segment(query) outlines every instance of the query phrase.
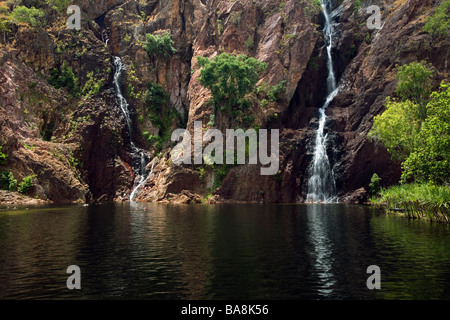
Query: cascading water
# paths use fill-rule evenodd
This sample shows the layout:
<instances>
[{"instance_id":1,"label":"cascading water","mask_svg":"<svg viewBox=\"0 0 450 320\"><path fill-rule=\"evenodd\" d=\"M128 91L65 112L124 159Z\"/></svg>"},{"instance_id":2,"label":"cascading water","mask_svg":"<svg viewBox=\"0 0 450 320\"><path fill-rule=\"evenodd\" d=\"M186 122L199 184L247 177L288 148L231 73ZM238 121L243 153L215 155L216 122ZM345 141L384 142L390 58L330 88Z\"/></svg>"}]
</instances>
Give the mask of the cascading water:
<instances>
[{"instance_id":1,"label":"cascading water","mask_svg":"<svg viewBox=\"0 0 450 320\"><path fill-rule=\"evenodd\" d=\"M153 171L153 166L151 171L147 176L146 171L148 160L144 151L136 146L133 140L133 126L129 105L122 93L120 82L122 74L125 69L125 67L122 61L119 57L114 57L114 61L113 59L115 69L114 78L114 84L117 98L119 106L121 111L124 116L128 132L131 151L132 161L132 166L139 180L136 187L132 191L130 197L130 201L133 201L141 188L145 183L147 179Z\"/></svg>"},{"instance_id":2,"label":"cascading water","mask_svg":"<svg viewBox=\"0 0 450 320\"><path fill-rule=\"evenodd\" d=\"M326 150L327 140L327 135L325 129L327 118L325 111L326 109L338 93L338 89L335 76L331 51L333 43L332 40L334 30L330 19L331 7L331 0L320 0L325 19L325 23L323 31L326 43L328 75L327 80L327 96L324 104L319 110L319 125L316 133L312 164L310 168L310 177L308 183L307 201L322 202L333 202L337 201L336 188L334 177Z\"/></svg>"}]
</instances>

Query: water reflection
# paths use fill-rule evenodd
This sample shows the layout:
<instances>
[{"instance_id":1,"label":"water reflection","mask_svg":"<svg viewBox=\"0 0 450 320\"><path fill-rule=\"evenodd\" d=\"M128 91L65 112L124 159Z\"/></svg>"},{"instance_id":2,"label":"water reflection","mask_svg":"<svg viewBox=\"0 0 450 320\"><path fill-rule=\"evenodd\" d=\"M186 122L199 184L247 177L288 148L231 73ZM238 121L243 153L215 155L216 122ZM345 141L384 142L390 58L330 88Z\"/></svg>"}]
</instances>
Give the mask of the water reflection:
<instances>
[{"instance_id":1,"label":"water reflection","mask_svg":"<svg viewBox=\"0 0 450 320\"><path fill-rule=\"evenodd\" d=\"M367 207L338 205L177 205L123 203L84 207L40 208L22 212L0 212L0 298L16 298L125 299L133 298L146 299L301 299L450 298L450 231L448 226L415 222L377 214ZM73 264L80 266L82 274L82 291L71 291L66 288L66 268ZM366 288L367 267L374 264L380 266L382 274L382 290L372 292Z\"/></svg>"},{"instance_id":2,"label":"water reflection","mask_svg":"<svg viewBox=\"0 0 450 320\"><path fill-rule=\"evenodd\" d=\"M312 204L307 206L308 238L311 245L311 248L308 253L309 255L315 270L312 277L317 277L319 283L318 292L325 297L332 295L334 285L336 284L335 276L332 271L334 260L333 244L328 234L335 226L332 220L333 214L329 214L331 209L328 205Z\"/></svg>"}]
</instances>

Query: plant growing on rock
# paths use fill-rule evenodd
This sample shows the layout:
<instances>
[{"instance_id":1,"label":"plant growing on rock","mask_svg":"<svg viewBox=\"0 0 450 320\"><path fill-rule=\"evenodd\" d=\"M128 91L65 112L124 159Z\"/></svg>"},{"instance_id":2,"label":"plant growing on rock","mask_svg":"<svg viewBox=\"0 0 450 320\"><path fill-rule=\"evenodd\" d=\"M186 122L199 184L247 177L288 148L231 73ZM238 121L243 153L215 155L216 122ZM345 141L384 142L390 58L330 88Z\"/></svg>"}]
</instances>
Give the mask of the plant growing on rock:
<instances>
[{"instance_id":1,"label":"plant growing on rock","mask_svg":"<svg viewBox=\"0 0 450 320\"><path fill-rule=\"evenodd\" d=\"M423 31L429 33L433 39L437 39L444 36L448 34L449 29L450 25L450 16L449 12L450 8L450 0L445 0L435 11L435 13L427 18L426 23L423 28Z\"/></svg>"},{"instance_id":2,"label":"plant growing on rock","mask_svg":"<svg viewBox=\"0 0 450 320\"><path fill-rule=\"evenodd\" d=\"M75 95L79 93L78 79L75 74L72 68L68 65L67 61L64 61L60 69L54 68L50 71L50 77L48 81L51 85L58 89L63 88L63 87L68 88L69 92Z\"/></svg>"},{"instance_id":3,"label":"plant growing on rock","mask_svg":"<svg viewBox=\"0 0 450 320\"><path fill-rule=\"evenodd\" d=\"M267 64L256 59L242 54L237 56L227 53L223 53L211 59L204 57L198 57L198 61L201 68L199 82L205 87L211 90L216 108L222 103L230 115L233 108L238 107L243 101L246 94L254 91L260 75L266 70Z\"/></svg>"},{"instance_id":4,"label":"plant growing on rock","mask_svg":"<svg viewBox=\"0 0 450 320\"><path fill-rule=\"evenodd\" d=\"M427 113L427 117L424 121L418 136L419 146L413 150L402 166L403 168L402 181L406 182L412 179L425 182L429 181L438 184L448 183L450 179L450 85L442 83L439 91L432 93L430 102L426 105Z\"/></svg>"},{"instance_id":5,"label":"plant growing on rock","mask_svg":"<svg viewBox=\"0 0 450 320\"><path fill-rule=\"evenodd\" d=\"M173 46L173 41L169 33L165 33L163 36L150 34L146 34L146 39L143 44L144 51L145 49L149 55L154 56L163 56L167 58L176 53L176 49Z\"/></svg>"},{"instance_id":6,"label":"plant growing on rock","mask_svg":"<svg viewBox=\"0 0 450 320\"><path fill-rule=\"evenodd\" d=\"M29 176L24 177L20 184L19 182L18 189L17 189L20 193L25 194L29 194L30 191L33 186L33 179L37 176L33 175L29 175Z\"/></svg>"},{"instance_id":7,"label":"plant growing on rock","mask_svg":"<svg viewBox=\"0 0 450 320\"><path fill-rule=\"evenodd\" d=\"M389 96L386 100L386 111L382 114L375 117L373 126L369 133L369 138L380 140L394 158L403 161L402 182L407 182L411 180L441 184L450 181L450 111L448 107L450 103L450 85L442 83L439 91L434 92L427 97L431 87L430 81L431 72L419 64L413 63L399 70L399 82L396 92L403 100L394 102Z\"/></svg>"},{"instance_id":8,"label":"plant growing on rock","mask_svg":"<svg viewBox=\"0 0 450 320\"><path fill-rule=\"evenodd\" d=\"M18 22L28 24L34 27L38 27L44 25L45 23L45 13L42 9L38 9L34 7L29 8L24 6L18 6L13 10L12 15L13 19Z\"/></svg>"},{"instance_id":9,"label":"plant growing on rock","mask_svg":"<svg viewBox=\"0 0 450 320\"><path fill-rule=\"evenodd\" d=\"M1 165L5 164L6 158L9 156L5 154L2 151L2 146L0 146L0 165Z\"/></svg>"},{"instance_id":10,"label":"plant growing on rock","mask_svg":"<svg viewBox=\"0 0 450 320\"><path fill-rule=\"evenodd\" d=\"M370 192L372 196L377 196L381 190L381 178L376 174L378 173L374 173L369 184L369 186Z\"/></svg>"},{"instance_id":11,"label":"plant growing on rock","mask_svg":"<svg viewBox=\"0 0 450 320\"><path fill-rule=\"evenodd\" d=\"M87 98L91 97L89 96L94 96L98 94L103 86L104 83L104 79L96 79L94 76L94 72L91 72L87 74L87 80L84 87L83 86L82 94Z\"/></svg>"},{"instance_id":12,"label":"plant growing on rock","mask_svg":"<svg viewBox=\"0 0 450 320\"><path fill-rule=\"evenodd\" d=\"M14 177L13 173L11 172L7 172L4 171L0 172L0 189L4 190L15 191L16 191L17 187L17 181Z\"/></svg>"},{"instance_id":13,"label":"plant growing on rock","mask_svg":"<svg viewBox=\"0 0 450 320\"><path fill-rule=\"evenodd\" d=\"M426 103L428 102L432 87L431 78L433 71L423 62L412 62L411 64L405 65L399 67L397 75L398 83L395 93L404 101L409 100L418 105L419 106L418 113L418 118L423 121L426 117Z\"/></svg>"}]
</instances>

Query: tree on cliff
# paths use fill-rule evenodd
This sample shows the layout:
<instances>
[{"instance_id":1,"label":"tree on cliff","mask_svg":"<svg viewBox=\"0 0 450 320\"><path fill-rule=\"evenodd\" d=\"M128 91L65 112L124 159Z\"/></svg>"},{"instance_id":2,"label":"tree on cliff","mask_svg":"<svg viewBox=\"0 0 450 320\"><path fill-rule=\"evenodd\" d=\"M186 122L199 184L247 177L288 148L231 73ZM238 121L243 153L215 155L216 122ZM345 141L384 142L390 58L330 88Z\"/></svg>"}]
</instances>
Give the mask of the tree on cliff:
<instances>
[{"instance_id":1,"label":"tree on cliff","mask_svg":"<svg viewBox=\"0 0 450 320\"><path fill-rule=\"evenodd\" d=\"M385 103L386 109L384 113L375 117L373 126L369 134L369 138L380 141L387 149L394 159L404 161L418 146L419 141L417 137L421 127L422 123L426 119L427 110L426 106L431 92L431 78L432 70L427 67L425 63L414 62L407 65L400 66L397 74L398 84L395 93L401 100L396 100L388 96Z\"/></svg>"},{"instance_id":2,"label":"tree on cliff","mask_svg":"<svg viewBox=\"0 0 450 320\"><path fill-rule=\"evenodd\" d=\"M45 24L45 12L41 9L36 8L34 7L28 8L24 6L19 6L14 9L12 15L14 19L14 20L21 23L25 23L35 27L41 26Z\"/></svg>"},{"instance_id":3,"label":"tree on cliff","mask_svg":"<svg viewBox=\"0 0 450 320\"><path fill-rule=\"evenodd\" d=\"M407 181L413 179L419 181L430 181L437 184L442 184L450 182L450 89L450 85L442 83L439 91L431 93L431 100L427 105L427 116L418 135L418 147L414 149L403 164L402 180Z\"/></svg>"},{"instance_id":4,"label":"tree on cliff","mask_svg":"<svg viewBox=\"0 0 450 320\"><path fill-rule=\"evenodd\" d=\"M255 90L255 87L261 74L266 70L267 64L256 59L242 54L237 56L227 53L223 53L211 59L204 57L198 57L198 63L202 68L200 74L199 82L205 87L210 89L213 96L213 99L216 107L222 104L230 115L233 108L239 106L243 101L246 94Z\"/></svg>"},{"instance_id":5,"label":"tree on cliff","mask_svg":"<svg viewBox=\"0 0 450 320\"><path fill-rule=\"evenodd\" d=\"M414 180L442 184L450 180L450 112L448 107L450 103L450 85L442 83L439 91L429 94L431 86L431 77L432 72L420 63L413 63L401 68L398 75L399 83L396 91L397 95L401 97L402 101L396 101L388 97L386 101L386 111L382 114L375 117L373 126L369 133L369 139L381 141L394 158L403 161L402 166L403 170L402 177L403 182Z\"/></svg>"}]
</instances>

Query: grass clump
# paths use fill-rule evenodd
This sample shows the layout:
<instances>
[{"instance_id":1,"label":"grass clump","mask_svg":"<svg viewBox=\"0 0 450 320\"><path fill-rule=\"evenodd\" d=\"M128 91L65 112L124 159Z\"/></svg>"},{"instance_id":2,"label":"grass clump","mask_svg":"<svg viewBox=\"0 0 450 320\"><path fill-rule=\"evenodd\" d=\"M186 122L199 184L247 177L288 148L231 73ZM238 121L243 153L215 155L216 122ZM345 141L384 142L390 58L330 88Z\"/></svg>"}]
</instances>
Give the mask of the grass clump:
<instances>
[{"instance_id":1,"label":"grass clump","mask_svg":"<svg viewBox=\"0 0 450 320\"><path fill-rule=\"evenodd\" d=\"M411 218L418 218L450 223L450 188L446 186L439 186L428 183L421 184L417 183L409 184L394 186L387 189L381 189L379 196L371 199L371 202L378 205L386 205L389 211L395 211L401 209L406 217Z\"/></svg>"}]
</instances>

